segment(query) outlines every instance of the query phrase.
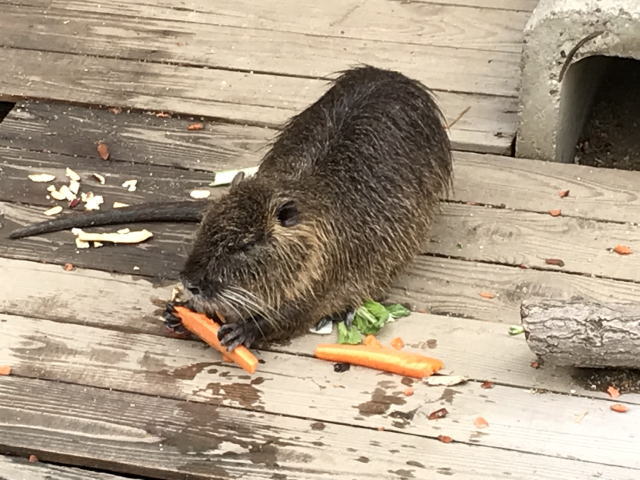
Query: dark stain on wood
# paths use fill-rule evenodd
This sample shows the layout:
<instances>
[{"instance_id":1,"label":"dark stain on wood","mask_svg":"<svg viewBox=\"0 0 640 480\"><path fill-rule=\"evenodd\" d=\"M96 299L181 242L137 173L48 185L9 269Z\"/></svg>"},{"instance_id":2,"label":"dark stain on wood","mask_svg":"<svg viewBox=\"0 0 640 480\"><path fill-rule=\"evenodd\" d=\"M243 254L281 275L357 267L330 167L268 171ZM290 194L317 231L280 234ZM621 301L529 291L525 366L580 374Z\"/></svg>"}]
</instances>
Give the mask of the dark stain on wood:
<instances>
[{"instance_id":1,"label":"dark stain on wood","mask_svg":"<svg viewBox=\"0 0 640 480\"><path fill-rule=\"evenodd\" d=\"M388 395L383 388L376 388L372 395L371 401L361 403L355 407L359 410L360 414L366 416L385 414L392 405L402 405L406 403L405 399L402 398L397 395Z\"/></svg>"},{"instance_id":2,"label":"dark stain on wood","mask_svg":"<svg viewBox=\"0 0 640 480\"><path fill-rule=\"evenodd\" d=\"M261 392L252 385L245 383L237 383L225 384L212 382L207 385L206 389L210 391L212 395L227 399L233 401L246 408L261 410L265 410L261 400Z\"/></svg>"},{"instance_id":3,"label":"dark stain on wood","mask_svg":"<svg viewBox=\"0 0 640 480\"><path fill-rule=\"evenodd\" d=\"M326 426L324 423L320 422L315 422L310 425L312 430L323 430L327 427Z\"/></svg>"}]
</instances>

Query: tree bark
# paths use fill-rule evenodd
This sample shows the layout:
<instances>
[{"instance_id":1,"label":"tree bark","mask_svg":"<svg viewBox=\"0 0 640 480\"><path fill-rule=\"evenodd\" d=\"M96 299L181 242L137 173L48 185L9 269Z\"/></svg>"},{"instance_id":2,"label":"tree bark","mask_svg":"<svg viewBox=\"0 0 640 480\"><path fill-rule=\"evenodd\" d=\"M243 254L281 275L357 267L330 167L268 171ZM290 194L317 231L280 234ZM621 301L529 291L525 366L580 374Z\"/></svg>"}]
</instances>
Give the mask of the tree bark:
<instances>
[{"instance_id":1,"label":"tree bark","mask_svg":"<svg viewBox=\"0 0 640 480\"><path fill-rule=\"evenodd\" d=\"M530 348L540 359L556 365L583 367L621 367L640 368L640 304L620 303L602 304L579 298L573 298L569 300L556 300L542 299L525 301L521 306L521 318L527 342Z\"/></svg>"}]
</instances>

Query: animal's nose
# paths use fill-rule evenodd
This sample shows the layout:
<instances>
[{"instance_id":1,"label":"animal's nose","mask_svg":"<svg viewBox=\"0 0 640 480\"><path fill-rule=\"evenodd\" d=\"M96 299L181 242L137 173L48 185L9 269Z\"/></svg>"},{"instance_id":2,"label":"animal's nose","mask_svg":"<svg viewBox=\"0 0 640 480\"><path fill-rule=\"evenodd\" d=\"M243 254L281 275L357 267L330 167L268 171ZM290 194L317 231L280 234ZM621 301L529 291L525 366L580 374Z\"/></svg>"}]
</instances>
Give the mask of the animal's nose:
<instances>
[{"instance_id":1,"label":"animal's nose","mask_svg":"<svg viewBox=\"0 0 640 480\"><path fill-rule=\"evenodd\" d=\"M183 283L184 287L192 294L195 295L199 295L201 292L201 290L195 283L188 279L183 279L182 283Z\"/></svg>"}]
</instances>

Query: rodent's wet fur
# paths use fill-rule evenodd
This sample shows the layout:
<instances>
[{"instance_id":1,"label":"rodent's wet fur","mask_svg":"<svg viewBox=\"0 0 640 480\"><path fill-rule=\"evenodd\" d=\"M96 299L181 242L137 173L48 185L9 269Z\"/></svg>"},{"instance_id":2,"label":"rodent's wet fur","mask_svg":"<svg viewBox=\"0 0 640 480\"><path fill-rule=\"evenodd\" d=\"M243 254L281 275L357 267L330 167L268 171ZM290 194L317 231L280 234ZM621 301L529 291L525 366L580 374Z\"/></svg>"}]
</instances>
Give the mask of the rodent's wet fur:
<instances>
[{"instance_id":1,"label":"rodent's wet fur","mask_svg":"<svg viewBox=\"0 0 640 480\"><path fill-rule=\"evenodd\" d=\"M209 204L181 276L184 284L192 292L187 306L212 316L218 310L229 322L221 331L221 341L230 348L242 343L248 346L256 339L283 340L303 332L325 317L337 317L359 306L365 299L381 297L393 281L419 251L425 241L441 196L447 193L453 180L450 146L442 114L425 86L396 72L365 66L342 72L330 89L317 101L288 122L263 159L256 175L234 185L226 196Z\"/></svg>"}]
</instances>

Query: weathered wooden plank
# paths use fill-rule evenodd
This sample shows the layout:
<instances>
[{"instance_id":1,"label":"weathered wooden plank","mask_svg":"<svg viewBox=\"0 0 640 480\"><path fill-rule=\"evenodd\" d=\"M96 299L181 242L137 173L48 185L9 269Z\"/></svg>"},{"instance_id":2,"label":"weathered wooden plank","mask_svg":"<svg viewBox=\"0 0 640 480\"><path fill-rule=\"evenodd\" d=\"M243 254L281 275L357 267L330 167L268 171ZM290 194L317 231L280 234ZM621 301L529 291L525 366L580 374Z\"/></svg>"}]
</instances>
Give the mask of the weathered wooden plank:
<instances>
[{"instance_id":1,"label":"weathered wooden plank","mask_svg":"<svg viewBox=\"0 0 640 480\"><path fill-rule=\"evenodd\" d=\"M44 460L61 460L162 478L218 478L240 477L254 479L273 478L273 474L285 475L289 479L367 479L374 475L384 478L415 478L422 475L453 474L462 479L482 478L486 475L499 479L528 479L533 472L537 478L564 480L569 475L579 478L593 475L614 480L630 480L637 475L637 470L494 449L487 449L456 443L448 445L429 439L389 432L335 425L261 413L165 399L52 382L7 377L0 379L0 417L5 427L0 432L0 443L4 450L40 449Z\"/></svg>"},{"instance_id":2,"label":"weathered wooden plank","mask_svg":"<svg viewBox=\"0 0 640 480\"><path fill-rule=\"evenodd\" d=\"M67 105L30 103L16 108L0 126L0 144L25 149L43 150L95 158L94 138L102 138L110 144L113 159L170 166L180 166L212 171L256 165L266 143L276 134L273 129L207 122L202 132L185 132L189 120L156 118L147 114L137 113L114 115L108 111ZM546 212L552 209L561 209L564 215L625 222L636 222L640 216L640 194L637 187L640 182L640 172L626 172L622 174L617 170L461 152L454 152L455 180L453 199L462 202L473 202L496 205L504 204L508 208ZM561 199L557 192L570 189L569 196Z\"/></svg>"},{"instance_id":3,"label":"weathered wooden plank","mask_svg":"<svg viewBox=\"0 0 640 480\"><path fill-rule=\"evenodd\" d=\"M165 335L161 320L162 300L170 297L170 286L154 285L147 281L126 275L111 275L99 271L79 269L72 272L66 272L56 266L31 262L1 259L0 281L9 286L0 293L0 312L115 329L122 331ZM571 369L544 367L538 371L528 366L534 357L521 337L508 337L504 323L493 323L445 316L413 314L413 316L385 327L381 335L382 340L387 341L396 336L403 337L409 346L422 349L429 355L435 355L445 360L449 371L480 380L489 380L532 388L539 388L568 393L573 389L581 394L604 398L603 394L587 390L571 377L576 373ZM290 345L274 347L279 350L297 354L309 354L318 341L318 336L296 338ZM492 309L485 317L494 313L493 322L509 322L500 307ZM473 348L469 349L469 337L474 339ZM462 312L471 316L472 310ZM640 402L637 396L632 401Z\"/></svg>"},{"instance_id":4,"label":"weathered wooden plank","mask_svg":"<svg viewBox=\"0 0 640 480\"><path fill-rule=\"evenodd\" d=\"M393 42L427 45L445 46L520 53L523 28L531 12L464 7L427 2L396 2L388 0L370 0L363 4L353 0L329 0L319 4L309 0L283 0L276 4L266 3L257 5L249 0L230 2L203 0L189 0L176 8L175 2L168 0L139 3L128 0L119 0L103 4L96 0L76 0L69 2L52 2L52 6L62 5L70 11L91 9L95 12L99 3L104 14L113 13L135 16L140 15L140 7L144 7L145 16L170 19L175 22L183 21L249 28L258 28L276 32L286 31L306 34L310 32L317 36L374 40L384 39Z\"/></svg>"},{"instance_id":5,"label":"weathered wooden plank","mask_svg":"<svg viewBox=\"0 0 640 480\"><path fill-rule=\"evenodd\" d=\"M526 11L531 12L536 6L539 0L415 0L420 2L452 5L467 6L483 8L483 9L490 8Z\"/></svg>"},{"instance_id":6,"label":"weathered wooden plank","mask_svg":"<svg viewBox=\"0 0 640 480\"><path fill-rule=\"evenodd\" d=\"M134 477L124 477L107 473L72 467L68 467L43 463L29 463L26 458L14 457L0 455L0 478L8 480L112 480L126 480Z\"/></svg>"},{"instance_id":7,"label":"weathered wooden plank","mask_svg":"<svg viewBox=\"0 0 640 480\"><path fill-rule=\"evenodd\" d=\"M415 393L408 398L403 392L409 383L398 376L384 375L361 367L342 374L335 373L330 363L301 356L262 352L261 357L264 363L253 378L237 367L221 365L219 354L194 342L71 325L62 328L58 322L35 321L20 317L1 316L7 332L0 341L0 362L12 365L16 375L35 377L155 396L156 395L288 416L303 417L312 421L353 425L401 432L423 437L436 437L444 432L460 442L593 462L640 468L634 440L636 430L632 418L639 413L632 409L626 417L609 411L610 402L548 393L543 395L519 388L499 386L486 390L477 381L451 387L429 387L422 382L410 382ZM446 418L436 422L426 419L429 412L444 407L450 412ZM472 421L478 414L490 421L490 427L480 433ZM590 414L577 423L574 417L583 412ZM536 432L548 432L542 437Z\"/></svg>"},{"instance_id":8,"label":"weathered wooden plank","mask_svg":"<svg viewBox=\"0 0 640 480\"><path fill-rule=\"evenodd\" d=\"M103 6L88 1L86 5L79 2L71 9L58 2L42 13L41 9L14 5L3 5L3 45L17 48L101 56L215 68L221 68L323 78L357 64L365 63L400 71L421 81L433 89L497 95L517 96L520 54L390 42L386 40L362 40L345 37L331 37L283 31L277 32L261 29L208 24L199 17L181 21L154 15L156 11L138 3L131 3L127 15L117 11L107 12Z\"/></svg>"},{"instance_id":9,"label":"weathered wooden plank","mask_svg":"<svg viewBox=\"0 0 640 480\"><path fill-rule=\"evenodd\" d=\"M327 87L327 82L322 80L192 67L37 51L0 48L0 58L9 67L0 73L0 96L39 98L89 104L103 104L142 109L161 110L226 119L235 122L276 126L281 124L319 98ZM484 96L460 93L438 92L437 98L447 118L453 120L469 107L467 113L451 128L450 135L456 148L497 153L509 152L516 125L515 98Z\"/></svg>"},{"instance_id":10,"label":"weathered wooden plank","mask_svg":"<svg viewBox=\"0 0 640 480\"><path fill-rule=\"evenodd\" d=\"M614 169L596 168L490 155L476 155L460 152L456 157L454 167L456 180L454 199L496 205L503 204L510 208L543 211L554 209L561 209L563 214L588 218L627 222L637 222L640 217L640 172L621 171ZM571 191L567 197L560 199L559 192L566 190Z\"/></svg>"}]
</instances>

